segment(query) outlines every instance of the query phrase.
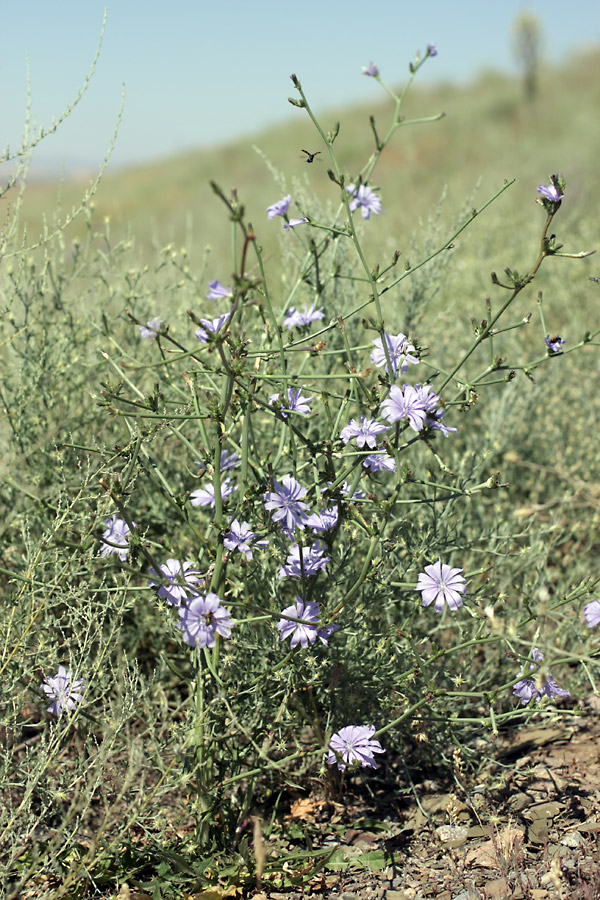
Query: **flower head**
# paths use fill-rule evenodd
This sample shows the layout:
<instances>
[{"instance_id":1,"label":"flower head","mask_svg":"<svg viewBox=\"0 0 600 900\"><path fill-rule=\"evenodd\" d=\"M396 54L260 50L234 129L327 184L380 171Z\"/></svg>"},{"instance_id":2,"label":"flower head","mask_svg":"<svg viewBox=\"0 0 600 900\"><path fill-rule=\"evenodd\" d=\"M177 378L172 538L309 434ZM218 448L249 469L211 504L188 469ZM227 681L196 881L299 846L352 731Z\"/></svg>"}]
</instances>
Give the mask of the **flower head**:
<instances>
[{"instance_id":1,"label":"flower head","mask_svg":"<svg viewBox=\"0 0 600 900\"><path fill-rule=\"evenodd\" d=\"M414 387L406 384L401 388L393 384L388 395L381 407L381 415L391 423L398 422L405 418L413 431L418 432L425 427L427 416L424 397Z\"/></svg>"},{"instance_id":2,"label":"flower head","mask_svg":"<svg viewBox=\"0 0 600 900\"><path fill-rule=\"evenodd\" d=\"M584 608L584 618L589 628L591 628L600 625L600 600L596 599L587 604Z\"/></svg>"},{"instance_id":3,"label":"flower head","mask_svg":"<svg viewBox=\"0 0 600 900\"><path fill-rule=\"evenodd\" d=\"M307 648L309 643L313 645L318 637L324 645L328 646L328 639L333 632L339 629L339 626L333 624L322 628L319 627L320 609L317 603L305 602L298 596L296 604L285 608L281 614L283 618L275 626L279 630L281 642L291 637L290 645L294 649L299 643L303 649ZM302 621L292 621L294 619Z\"/></svg>"},{"instance_id":4,"label":"flower head","mask_svg":"<svg viewBox=\"0 0 600 900\"><path fill-rule=\"evenodd\" d=\"M377 768L373 754L385 752L379 741L371 739L376 729L372 726L346 726L333 735L329 743L329 751L327 763L331 765L337 764L339 770L344 771L347 766Z\"/></svg>"},{"instance_id":5,"label":"flower head","mask_svg":"<svg viewBox=\"0 0 600 900\"><path fill-rule=\"evenodd\" d=\"M330 557L324 556L326 549L325 545L319 541L315 541L311 547L301 547L295 543L291 545L286 561L286 565L280 567L278 574L279 579L286 577L304 577L308 578L313 577L317 574L319 570L325 570L327 564L331 561Z\"/></svg>"},{"instance_id":6,"label":"flower head","mask_svg":"<svg viewBox=\"0 0 600 900\"><path fill-rule=\"evenodd\" d=\"M286 231L297 226L308 222L308 220L305 216L301 218L292 218L282 226Z\"/></svg>"},{"instance_id":7,"label":"flower head","mask_svg":"<svg viewBox=\"0 0 600 900\"><path fill-rule=\"evenodd\" d=\"M200 571L194 568L194 564L190 561L182 562L176 559L168 559L166 563L151 571L151 576L148 580L148 585L152 587L158 587L157 596L172 605L178 607L181 603L198 594L197 587L204 577Z\"/></svg>"},{"instance_id":8,"label":"flower head","mask_svg":"<svg viewBox=\"0 0 600 900\"><path fill-rule=\"evenodd\" d=\"M221 605L222 601L215 593L210 592L205 596L200 595L195 597L185 606L179 609L179 617L178 627L183 633L182 638L190 647L211 648L215 646L217 634L223 638L229 638L235 624L226 608Z\"/></svg>"},{"instance_id":9,"label":"flower head","mask_svg":"<svg viewBox=\"0 0 600 900\"><path fill-rule=\"evenodd\" d=\"M314 534L330 531L337 526L339 516L338 509L336 506L330 508L321 510L321 513L314 513L304 519L305 526L311 529Z\"/></svg>"},{"instance_id":10,"label":"flower head","mask_svg":"<svg viewBox=\"0 0 600 900\"><path fill-rule=\"evenodd\" d=\"M268 220L272 219L276 216L284 216L287 214L291 200L291 195L288 195L267 208L267 216Z\"/></svg>"},{"instance_id":11,"label":"flower head","mask_svg":"<svg viewBox=\"0 0 600 900\"><path fill-rule=\"evenodd\" d=\"M435 43L429 43L427 47L427 56L432 57L436 56L438 53Z\"/></svg>"},{"instance_id":12,"label":"flower head","mask_svg":"<svg viewBox=\"0 0 600 900\"><path fill-rule=\"evenodd\" d=\"M226 313L212 320L201 318L200 322L203 327L196 330L195 335L198 340L204 343L207 343L209 334L217 334L230 317L231 313Z\"/></svg>"},{"instance_id":13,"label":"flower head","mask_svg":"<svg viewBox=\"0 0 600 900\"><path fill-rule=\"evenodd\" d=\"M381 336L373 341L375 348L372 352L370 358L374 365L380 368L385 366L387 374L394 377L400 372L404 373L408 370L409 364L419 364L419 358L411 354L415 353L415 347L410 343L404 334L391 335L384 332L385 341L392 369L392 373L390 373Z\"/></svg>"},{"instance_id":14,"label":"flower head","mask_svg":"<svg viewBox=\"0 0 600 900\"><path fill-rule=\"evenodd\" d=\"M232 452L222 449L220 456L220 472L232 471L240 464L240 458L238 454L232 451ZM212 472L212 463L201 460L196 460L196 464L199 466L200 470L205 470L210 469Z\"/></svg>"},{"instance_id":15,"label":"flower head","mask_svg":"<svg viewBox=\"0 0 600 900\"><path fill-rule=\"evenodd\" d=\"M63 666L59 666L57 674L48 678L40 685L40 689L52 703L46 710L57 717L61 715L64 709L71 710L77 707L83 698L81 692L86 684L83 679L72 681L73 675L72 670L68 670Z\"/></svg>"},{"instance_id":16,"label":"flower head","mask_svg":"<svg viewBox=\"0 0 600 900\"><path fill-rule=\"evenodd\" d=\"M353 212L360 207L362 215L365 220L369 219L372 213L378 216L382 211L382 207L380 197L370 188L362 184L357 187L352 183L345 188L352 196L349 205L350 211Z\"/></svg>"},{"instance_id":17,"label":"flower head","mask_svg":"<svg viewBox=\"0 0 600 900\"><path fill-rule=\"evenodd\" d=\"M452 568L438 560L438 562L425 567L425 571L419 574L416 589L422 593L422 606L426 607L435 601L435 609L437 613L441 613L446 603L451 611L455 611L463 605L462 595L466 592L466 582L462 574L463 568Z\"/></svg>"},{"instance_id":18,"label":"flower head","mask_svg":"<svg viewBox=\"0 0 600 900\"><path fill-rule=\"evenodd\" d=\"M541 185L538 186L537 191L544 199L552 204L560 203L564 196L564 194L559 191L555 184L551 184L547 186Z\"/></svg>"},{"instance_id":19,"label":"flower head","mask_svg":"<svg viewBox=\"0 0 600 900\"><path fill-rule=\"evenodd\" d=\"M425 426L439 431L446 437L451 433L457 432L458 428L447 426L441 421L445 413L444 408L437 408L441 398L434 391L432 386L428 384L424 385L415 384L415 390L422 401L427 415L425 422Z\"/></svg>"},{"instance_id":20,"label":"flower head","mask_svg":"<svg viewBox=\"0 0 600 900\"><path fill-rule=\"evenodd\" d=\"M362 461L363 467L367 468L372 472L384 471L384 470L396 472L396 462L386 451L379 451L378 452L367 456Z\"/></svg>"},{"instance_id":21,"label":"flower head","mask_svg":"<svg viewBox=\"0 0 600 900\"><path fill-rule=\"evenodd\" d=\"M190 504L195 507L199 506L215 508L215 488L213 482L208 482L202 487L190 493ZM222 502L225 502L238 487L232 483L231 478L225 477L221 483L221 496Z\"/></svg>"},{"instance_id":22,"label":"flower head","mask_svg":"<svg viewBox=\"0 0 600 900\"><path fill-rule=\"evenodd\" d=\"M163 319L159 317L155 317L147 322L145 326L140 326L139 329L140 335L142 339L155 339L160 334L161 334L164 323Z\"/></svg>"},{"instance_id":23,"label":"flower head","mask_svg":"<svg viewBox=\"0 0 600 900\"><path fill-rule=\"evenodd\" d=\"M527 705L533 698L538 704L544 696L551 698L556 697L561 698L571 696L568 690L560 688L555 681L550 672L547 672L545 678L540 674L536 680L530 679L522 679L515 683L513 687L513 694L521 699L521 705ZM532 655L534 663L529 666L531 672L535 671L539 668L535 663L541 662L544 658L543 653L536 648L534 648Z\"/></svg>"},{"instance_id":24,"label":"flower head","mask_svg":"<svg viewBox=\"0 0 600 900\"><path fill-rule=\"evenodd\" d=\"M354 418L340 431L340 437L344 444L347 444L351 439L356 438L357 447L362 449L366 446L372 449L377 449L377 435L389 430L388 426L382 424L373 419L368 419L363 415L359 425Z\"/></svg>"},{"instance_id":25,"label":"flower head","mask_svg":"<svg viewBox=\"0 0 600 900\"><path fill-rule=\"evenodd\" d=\"M252 547L257 548L263 548L267 546L269 542L267 539L260 540L257 533L252 532L250 524L247 521L240 524L236 517L230 524L228 532L223 535L223 543L226 549L232 552L238 550L245 555L246 559L251 560L253 559Z\"/></svg>"},{"instance_id":26,"label":"flower head","mask_svg":"<svg viewBox=\"0 0 600 900\"><path fill-rule=\"evenodd\" d=\"M551 337L548 334L545 338L545 342L551 353L557 353L561 350L563 345L565 344L565 340L558 336Z\"/></svg>"},{"instance_id":27,"label":"flower head","mask_svg":"<svg viewBox=\"0 0 600 900\"><path fill-rule=\"evenodd\" d=\"M301 389L297 389L287 388L287 406L281 399L281 394L275 393L269 397L269 405L277 404L282 418L287 419L290 411L303 415L309 415L311 411L308 404L315 399L314 396L307 398L302 396Z\"/></svg>"},{"instance_id":28,"label":"flower head","mask_svg":"<svg viewBox=\"0 0 600 900\"><path fill-rule=\"evenodd\" d=\"M368 67L362 67L362 73L367 76L376 77L380 74L378 68L372 61Z\"/></svg>"},{"instance_id":29,"label":"flower head","mask_svg":"<svg viewBox=\"0 0 600 900\"><path fill-rule=\"evenodd\" d=\"M130 533L129 527L125 521L114 514L103 523L107 526L102 535L100 552L103 557L113 555L117 555L121 561L125 561L129 553L129 549L128 541Z\"/></svg>"},{"instance_id":30,"label":"flower head","mask_svg":"<svg viewBox=\"0 0 600 900\"><path fill-rule=\"evenodd\" d=\"M305 306L303 312L298 311L295 307L290 307L282 324L291 330L294 327L302 327L310 324L315 321L323 319L324 317L323 307L316 311L313 304L309 307Z\"/></svg>"},{"instance_id":31,"label":"flower head","mask_svg":"<svg viewBox=\"0 0 600 900\"><path fill-rule=\"evenodd\" d=\"M264 505L266 510L273 510L272 515L273 521L278 522L289 532L293 532L296 527L304 529L304 512L309 509L308 504L304 503L303 499L307 494L307 490L301 486L293 476L287 475L282 478L281 484L274 479L274 491L264 494Z\"/></svg>"},{"instance_id":32,"label":"flower head","mask_svg":"<svg viewBox=\"0 0 600 900\"><path fill-rule=\"evenodd\" d=\"M214 301L233 298L233 292L231 287L225 287L220 281L216 280L209 283L209 289L206 295L209 300Z\"/></svg>"}]
</instances>

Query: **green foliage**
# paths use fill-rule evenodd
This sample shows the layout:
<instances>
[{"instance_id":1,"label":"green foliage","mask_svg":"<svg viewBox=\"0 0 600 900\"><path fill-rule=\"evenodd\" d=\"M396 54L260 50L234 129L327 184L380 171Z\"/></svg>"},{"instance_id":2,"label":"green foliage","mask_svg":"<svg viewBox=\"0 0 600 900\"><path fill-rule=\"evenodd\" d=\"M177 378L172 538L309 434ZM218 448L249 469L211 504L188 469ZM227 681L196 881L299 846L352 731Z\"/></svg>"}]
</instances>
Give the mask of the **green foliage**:
<instances>
[{"instance_id":1,"label":"green foliage","mask_svg":"<svg viewBox=\"0 0 600 900\"><path fill-rule=\"evenodd\" d=\"M433 139L405 129L396 92L385 140L365 129L355 148L322 128L296 78L302 116L310 115L330 158L291 181L292 214L308 215L310 223L283 231L281 218L266 223L263 209L288 187L274 154L266 153L271 183L229 193L217 188L208 228L232 235L232 247L209 258L162 243L142 259L130 235L115 235L85 202L80 236L73 242L63 228L33 251L10 230L0 271L6 360L0 380L2 404L2 584L7 600L0 615L4 698L0 846L10 877L8 897L34 888L47 896L82 896L125 879L159 897L255 881L281 868L283 859L262 858L259 813L265 817L264 840L272 850L289 792L350 790L359 776L326 768L328 740L345 724L372 724L387 753L378 759L385 775L399 758L409 769L433 765L452 772L454 747L476 768L481 735L537 715L560 716L551 704L521 708L510 690L528 672L533 646L540 647L558 680L576 696L597 678L596 642L581 623L580 608L592 596L597 525L597 457L589 424L597 415L597 391L582 392L582 360L595 359L597 337L589 259L566 259L550 230L559 227L564 245L589 251L591 228L577 211L578 183L593 177L583 140L568 158L580 165L562 204L534 207L535 187L557 163L543 164L546 121L540 113L539 153L523 194L496 176L484 202L471 193L473 170L497 140L497 107L507 84L474 88L461 130L441 121L452 178L426 185L417 160L432 153ZM416 433L400 422L384 436L398 472L366 473L361 450L338 437L350 418L377 417L391 381L368 357L383 332L408 332L421 358L417 376L443 397L446 424L459 428L446 438L432 428ZM334 505L340 522L323 540L330 566L314 578L278 577L290 545L264 506L265 494L290 473L306 488L311 511ZM201 592L215 591L236 620L231 638L194 651L183 642L177 612L148 586L148 575L169 559L188 560L202 573ZM468 586L466 605L453 613L422 609L415 587L419 571L439 558L465 570ZM338 624L328 643L290 650L274 626L298 595L321 606L321 625ZM54 720L38 688L60 665L85 681L84 702ZM271 544L248 558L223 546L230 516L245 520ZM386 213L366 221L349 207L348 183L374 184L374 166ZM100 553L105 520L115 513L132 529L126 559ZM282 858L298 870L286 883L300 883L323 866L345 864L325 854L295 850ZM293 386L314 399L310 417L274 407L269 398ZM324 318L301 331L282 326L286 309L324 306ZM204 344L193 337L198 321L231 312L224 328ZM206 281L219 278L232 288L230 300L205 303ZM215 510L190 507L190 491L212 485ZM159 314L165 322L154 339L142 340L139 328ZM232 474L221 471L221 450L238 453L241 467ZM563 352L551 353L543 339L558 330L568 339ZM396 181L403 192L422 191L422 202L394 202ZM237 490L221 501L224 477L232 477ZM307 530L300 539L305 554L314 538ZM406 155L398 176L398 142Z\"/></svg>"}]
</instances>

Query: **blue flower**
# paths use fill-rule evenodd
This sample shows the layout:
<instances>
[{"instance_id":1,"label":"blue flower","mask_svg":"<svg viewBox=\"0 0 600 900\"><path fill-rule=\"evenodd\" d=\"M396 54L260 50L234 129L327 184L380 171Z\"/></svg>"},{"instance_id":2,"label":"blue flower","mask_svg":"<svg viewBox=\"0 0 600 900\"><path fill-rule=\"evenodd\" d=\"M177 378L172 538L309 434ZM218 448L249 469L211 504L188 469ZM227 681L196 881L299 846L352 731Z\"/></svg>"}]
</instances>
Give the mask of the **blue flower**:
<instances>
[{"instance_id":1,"label":"blue flower","mask_svg":"<svg viewBox=\"0 0 600 900\"><path fill-rule=\"evenodd\" d=\"M401 388L393 384L388 395L381 407L381 414L391 423L398 422L406 418L413 431L418 432L424 428L427 417L424 397L412 385L405 385Z\"/></svg>"},{"instance_id":2,"label":"blue flower","mask_svg":"<svg viewBox=\"0 0 600 900\"><path fill-rule=\"evenodd\" d=\"M372 61L368 67L362 67L362 73L367 76L376 77L380 74L378 68Z\"/></svg>"},{"instance_id":3,"label":"blue flower","mask_svg":"<svg viewBox=\"0 0 600 900\"><path fill-rule=\"evenodd\" d=\"M244 521L240 524L236 517L230 524L230 530L223 537L223 543L226 549L232 552L238 550L245 555L248 560L253 560L252 547L259 548L263 548L267 546L269 542L267 539L260 540L258 534L251 531L251 527L249 523Z\"/></svg>"},{"instance_id":4,"label":"blue flower","mask_svg":"<svg viewBox=\"0 0 600 900\"><path fill-rule=\"evenodd\" d=\"M303 649L307 648L309 644L313 645L318 637L324 645L328 646L328 639L333 632L339 629L339 626L333 624L322 628L319 627L320 609L317 603L305 602L298 596L296 604L285 608L281 614L283 618L277 623L276 627L280 632L280 641L291 638L290 644L292 648L300 644ZM302 621L292 621L294 619Z\"/></svg>"},{"instance_id":5,"label":"blue flower","mask_svg":"<svg viewBox=\"0 0 600 900\"><path fill-rule=\"evenodd\" d=\"M280 580L285 577L304 577L308 578L313 577L317 574L319 570L324 570L332 558L324 556L326 549L325 545L316 540L311 547L301 547L294 542L290 548L285 565L279 568L278 577Z\"/></svg>"},{"instance_id":6,"label":"blue flower","mask_svg":"<svg viewBox=\"0 0 600 900\"><path fill-rule=\"evenodd\" d=\"M215 490L213 482L209 482L204 486L190 493L190 504L195 507L199 506L215 508ZM232 483L230 478L225 477L220 484L222 502L226 502L233 492L237 490L237 486Z\"/></svg>"},{"instance_id":7,"label":"blue flower","mask_svg":"<svg viewBox=\"0 0 600 900\"><path fill-rule=\"evenodd\" d=\"M45 694L47 699L51 699L52 703L46 710L58 718L65 709L70 710L75 709L82 700L82 694L85 684L83 679L73 681L73 674L71 669L67 670L64 666L60 666L55 676L47 678L40 686L40 690Z\"/></svg>"},{"instance_id":8,"label":"blue flower","mask_svg":"<svg viewBox=\"0 0 600 900\"><path fill-rule=\"evenodd\" d=\"M384 333L385 340L392 369L390 374L381 336L373 341L375 348L372 352L370 358L374 365L380 368L385 366L387 374L396 377L399 371L404 373L408 370L409 364L419 364L419 358L411 354L415 353L415 347L411 344L403 333L396 335Z\"/></svg>"},{"instance_id":9,"label":"blue flower","mask_svg":"<svg viewBox=\"0 0 600 900\"><path fill-rule=\"evenodd\" d=\"M385 470L389 471L396 472L396 462L391 456L384 451L378 451L377 453L371 454L365 457L362 462L363 466L372 472L376 472Z\"/></svg>"},{"instance_id":10,"label":"blue flower","mask_svg":"<svg viewBox=\"0 0 600 900\"><path fill-rule=\"evenodd\" d=\"M388 426L382 424L373 419L368 419L363 415L359 425L354 418L340 431L340 437L344 444L347 444L351 439L356 438L356 443L358 448L364 448L366 446L372 449L376 449L377 445L377 435L389 430Z\"/></svg>"},{"instance_id":11,"label":"blue flower","mask_svg":"<svg viewBox=\"0 0 600 900\"><path fill-rule=\"evenodd\" d=\"M100 554L104 557L111 555L117 555L121 561L125 561L129 553L129 546L128 541L130 533L129 527L125 521L114 514L111 517L105 520L106 530L102 533Z\"/></svg>"},{"instance_id":12,"label":"blue flower","mask_svg":"<svg viewBox=\"0 0 600 900\"><path fill-rule=\"evenodd\" d=\"M301 218L293 218L289 219L289 221L284 224L283 229L288 230L297 226L308 222L308 220L305 216Z\"/></svg>"},{"instance_id":13,"label":"blue flower","mask_svg":"<svg viewBox=\"0 0 600 900\"><path fill-rule=\"evenodd\" d=\"M225 287L220 281L216 280L209 283L209 289L206 295L209 300L216 301L223 299L229 299L233 298L233 292L231 287Z\"/></svg>"},{"instance_id":14,"label":"blue flower","mask_svg":"<svg viewBox=\"0 0 600 900\"><path fill-rule=\"evenodd\" d=\"M572 696L568 690L560 688L555 681L550 672L545 672L545 678L539 676L537 680L528 679L524 679L517 681L513 687L513 694L521 699L521 705L527 705L533 698L538 704L545 695L550 699L554 697L562 698ZM535 663L540 662L544 659L543 653L535 647L532 656ZM539 667L532 663L529 667L530 671L536 671Z\"/></svg>"},{"instance_id":15,"label":"blue flower","mask_svg":"<svg viewBox=\"0 0 600 900\"><path fill-rule=\"evenodd\" d=\"M353 212L360 207L362 215L365 220L369 219L372 213L378 216L382 211L382 207L380 198L372 189L362 184L357 187L352 183L345 188L352 196L349 205L350 211Z\"/></svg>"},{"instance_id":16,"label":"blue flower","mask_svg":"<svg viewBox=\"0 0 600 900\"><path fill-rule=\"evenodd\" d=\"M203 327L196 330L195 335L198 340L204 343L208 342L209 333L216 335L227 321L230 317L231 313L226 313L212 320L201 318L200 322Z\"/></svg>"},{"instance_id":17,"label":"blue flower","mask_svg":"<svg viewBox=\"0 0 600 900\"><path fill-rule=\"evenodd\" d=\"M551 353L557 353L561 350L563 345L565 344L565 340L558 336L550 337L550 335L546 335L545 342Z\"/></svg>"},{"instance_id":18,"label":"blue flower","mask_svg":"<svg viewBox=\"0 0 600 900\"><path fill-rule=\"evenodd\" d=\"M277 522L289 532L293 532L296 527L300 529L304 529L304 512L309 509L308 504L304 503L303 499L307 494L307 490L301 486L293 476L287 475L282 478L281 484L274 479L274 491L266 493L264 497L264 505L266 510L273 510L272 515L273 521Z\"/></svg>"},{"instance_id":19,"label":"blue flower","mask_svg":"<svg viewBox=\"0 0 600 900\"><path fill-rule=\"evenodd\" d=\"M600 625L600 600L596 599L587 604L584 608L584 618L589 628L591 628Z\"/></svg>"},{"instance_id":20,"label":"blue flower","mask_svg":"<svg viewBox=\"0 0 600 900\"><path fill-rule=\"evenodd\" d=\"M425 571L419 574L416 589L422 593L422 606L427 607L435 601L435 609L436 613L442 613L445 603L453 613L464 604L462 597L466 590L466 582L462 574L463 568L453 568L446 564L442 564L439 559L438 562L425 567Z\"/></svg>"},{"instance_id":21,"label":"blue flower","mask_svg":"<svg viewBox=\"0 0 600 900\"><path fill-rule=\"evenodd\" d=\"M198 594L197 587L205 576L198 570L194 568L193 562L189 561L182 562L177 559L168 559L166 563L159 566L158 570L152 568L151 576L148 580L148 586L157 587L157 596L172 605L178 607L181 603Z\"/></svg>"},{"instance_id":22,"label":"blue flower","mask_svg":"<svg viewBox=\"0 0 600 900\"><path fill-rule=\"evenodd\" d=\"M158 335L162 333L164 323L162 318L158 317L155 317L144 326L140 326L139 329L140 335L142 339L155 339Z\"/></svg>"},{"instance_id":23,"label":"blue flower","mask_svg":"<svg viewBox=\"0 0 600 900\"><path fill-rule=\"evenodd\" d=\"M346 726L333 735L329 743L329 752L327 761L329 765L337 764L339 770L344 771L347 766L358 768L363 767L377 768L373 754L385 752L379 741L371 739L376 729L372 726Z\"/></svg>"},{"instance_id":24,"label":"blue flower","mask_svg":"<svg viewBox=\"0 0 600 900\"><path fill-rule=\"evenodd\" d=\"M314 513L304 519L305 526L311 529L314 534L320 533L332 530L337 525L339 516L337 507L332 507L327 509L323 509L320 513Z\"/></svg>"},{"instance_id":25,"label":"blue flower","mask_svg":"<svg viewBox=\"0 0 600 900\"><path fill-rule=\"evenodd\" d=\"M276 216L284 216L287 214L291 200L291 195L287 195L286 197L267 208L267 216L268 220L272 219Z\"/></svg>"},{"instance_id":26,"label":"blue flower","mask_svg":"<svg viewBox=\"0 0 600 900\"><path fill-rule=\"evenodd\" d=\"M226 638L230 637L231 631L235 624L226 608L221 605L222 601L215 593L210 592L205 596L197 596L184 606L179 609L179 618L178 627L183 632L182 638L190 647L209 648L215 647L216 635Z\"/></svg>"},{"instance_id":27,"label":"blue flower","mask_svg":"<svg viewBox=\"0 0 600 900\"><path fill-rule=\"evenodd\" d=\"M544 199L552 204L560 203L564 196L564 193L559 192L558 188L553 183L547 186L541 185L538 186L537 191Z\"/></svg>"},{"instance_id":28,"label":"blue flower","mask_svg":"<svg viewBox=\"0 0 600 900\"><path fill-rule=\"evenodd\" d=\"M311 411L308 404L315 399L314 396L307 398L302 396L301 389L297 389L287 388L287 405L283 402L279 393L274 394L269 397L269 405L277 404L282 418L287 419L289 411L295 412L302 415L309 415Z\"/></svg>"},{"instance_id":29,"label":"blue flower","mask_svg":"<svg viewBox=\"0 0 600 900\"><path fill-rule=\"evenodd\" d=\"M315 311L314 304L309 307L305 306L303 312L299 312L296 308L290 307L286 314L283 324L291 330L294 327L302 327L310 324L315 321L323 319L324 317L323 307Z\"/></svg>"}]
</instances>

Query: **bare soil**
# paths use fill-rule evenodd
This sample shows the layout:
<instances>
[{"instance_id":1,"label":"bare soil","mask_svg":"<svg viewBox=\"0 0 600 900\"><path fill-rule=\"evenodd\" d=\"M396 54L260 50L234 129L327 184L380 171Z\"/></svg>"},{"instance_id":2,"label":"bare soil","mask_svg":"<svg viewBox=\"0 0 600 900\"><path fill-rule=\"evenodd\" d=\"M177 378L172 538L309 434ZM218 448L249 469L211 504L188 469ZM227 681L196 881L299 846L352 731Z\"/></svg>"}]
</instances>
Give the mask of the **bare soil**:
<instances>
[{"instance_id":1,"label":"bare soil","mask_svg":"<svg viewBox=\"0 0 600 900\"><path fill-rule=\"evenodd\" d=\"M307 896L345 900L469 900L510 898L516 900L600 900L600 702L590 696L584 719L572 716L498 737L492 750L495 760L473 779L458 777L462 790L456 783L449 788L431 778L415 785L412 797L395 798L394 784L379 787L372 798L339 802L326 801L312 795L292 802L289 823L312 823L321 837L319 849L332 848L329 860L302 888L286 888L267 865L260 889L249 895L255 900L298 900Z\"/></svg>"}]
</instances>

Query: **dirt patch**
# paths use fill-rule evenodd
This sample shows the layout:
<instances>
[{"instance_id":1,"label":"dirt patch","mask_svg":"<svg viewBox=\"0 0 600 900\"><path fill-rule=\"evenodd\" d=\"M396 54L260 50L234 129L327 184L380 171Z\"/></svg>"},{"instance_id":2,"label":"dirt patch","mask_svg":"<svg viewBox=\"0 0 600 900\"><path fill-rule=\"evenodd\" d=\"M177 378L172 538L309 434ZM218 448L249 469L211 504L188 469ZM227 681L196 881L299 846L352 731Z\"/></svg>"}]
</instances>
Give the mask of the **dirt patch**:
<instances>
[{"instance_id":1,"label":"dirt patch","mask_svg":"<svg viewBox=\"0 0 600 900\"><path fill-rule=\"evenodd\" d=\"M424 897L445 900L474 900L486 898L598 900L600 894L600 717L596 698L590 697L585 719L573 716L499 737L494 745L495 762L486 766L475 779L461 779L462 788L448 789L430 779L414 785L413 798L394 799L395 785L379 788L370 803L354 799L347 803L335 803L314 797L300 798L291 807L289 825L310 823L323 833L318 850L329 851L321 870L312 876L301 893L298 887L287 889L266 869L261 891L253 892L254 900L296 900L309 894L314 897L338 897L342 900L419 900Z\"/></svg>"}]
</instances>

